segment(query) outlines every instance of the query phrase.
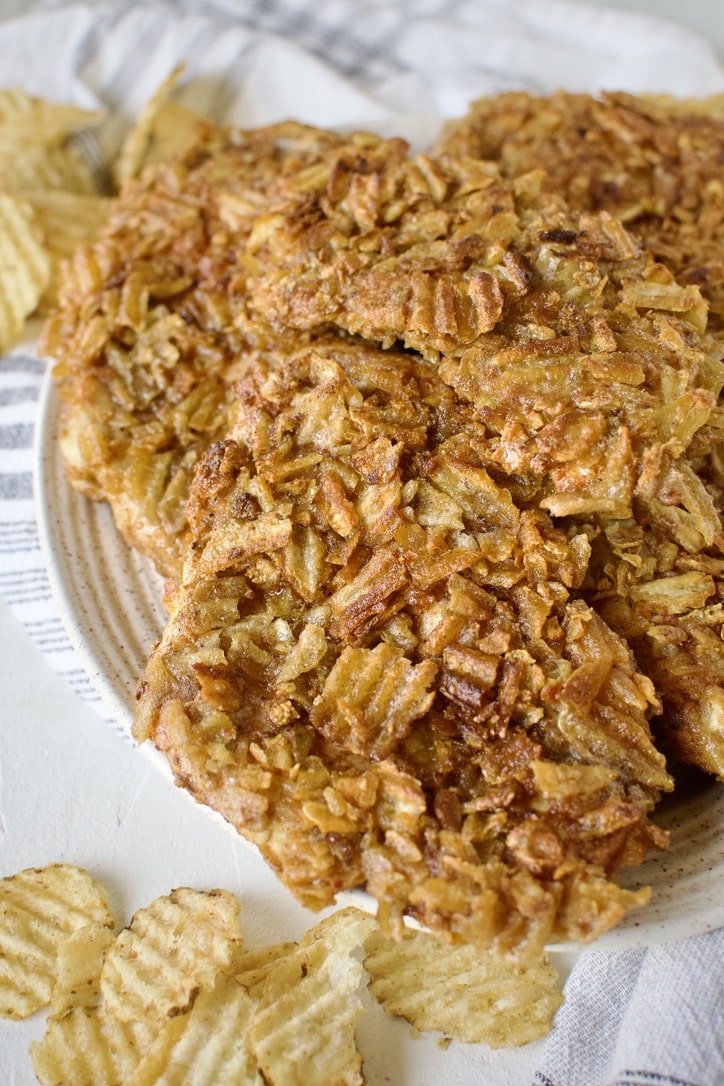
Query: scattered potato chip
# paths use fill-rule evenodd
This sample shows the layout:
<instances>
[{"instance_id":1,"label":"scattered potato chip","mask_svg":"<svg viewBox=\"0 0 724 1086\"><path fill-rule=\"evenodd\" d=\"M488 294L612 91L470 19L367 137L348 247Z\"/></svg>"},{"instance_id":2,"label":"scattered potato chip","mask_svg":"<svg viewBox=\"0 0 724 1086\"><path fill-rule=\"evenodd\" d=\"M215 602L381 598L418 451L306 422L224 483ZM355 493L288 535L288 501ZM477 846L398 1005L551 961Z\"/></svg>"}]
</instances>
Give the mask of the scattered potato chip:
<instances>
[{"instance_id":1,"label":"scattered potato chip","mask_svg":"<svg viewBox=\"0 0 724 1086\"><path fill-rule=\"evenodd\" d=\"M42 1040L31 1044L30 1052L34 1070L42 1086L121 1086L114 1053L104 1028L105 1017L94 1008L78 1006L72 1008L64 1014L51 1016Z\"/></svg>"},{"instance_id":2,"label":"scattered potato chip","mask_svg":"<svg viewBox=\"0 0 724 1086\"><path fill-rule=\"evenodd\" d=\"M267 978L251 1027L252 1045L265 1082L271 1086L352 1086L362 1082L362 1059L355 1042L354 1029L363 1009L358 993L364 971L352 952L376 926L376 921L356 908L344 908L319 923L305 936L294 952L280 959Z\"/></svg>"},{"instance_id":3,"label":"scattered potato chip","mask_svg":"<svg viewBox=\"0 0 724 1086\"><path fill-rule=\"evenodd\" d=\"M93 241L106 221L110 211L111 201L98 195L89 195L54 189L27 192L26 198L33 210L46 240L45 248L50 260L50 278L39 304L40 312L46 312L55 304L63 264L66 259L70 258L78 245Z\"/></svg>"},{"instance_id":4,"label":"scattered potato chip","mask_svg":"<svg viewBox=\"0 0 724 1086\"><path fill-rule=\"evenodd\" d=\"M528 968L515 967L494 953L477 951L472 945L449 946L429 932L408 930L398 943L379 931L372 933L365 942L365 967L371 978L369 987L387 1013L405 1018L417 1029L438 1031L457 1041L473 1043L483 1042L494 1048L525 1044L546 1034L563 999L558 987L556 971L542 959Z\"/></svg>"},{"instance_id":5,"label":"scattered potato chip","mask_svg":"<svg viewBox=\"0 0 724 1086\"><path fill-rule=\"evenodd\" d=\"M222 972L217 977L215 984L201 992L189 1013L172 1018L139 1065L127 1086L263 1086L249 1039L249 1030L254 1002L245 987L234 977Z\"/></svg>"},{"instance_id":6,"label":"scattered potato chip","mask_svg":"<svg viewBox=\"0 0 724 1086\"><path fill-rule=\"evenodd\" d=\"M12 88L0 90L0 140L5 148L12 146L15 140L19 146L27 147L31 141L36 145L48 146L62 143L73 130L99 124L103 114L66 103L58 103L30 95L20 89Z\"/></svg>"},{"instance_id":7,"label":"scattered potato chip","mask_svg":"<svg viewBox=\"0 0 724 1086\"><path fill-rule=\"evenodd\" d=\"M43 868L32 868L0 881L0 1016L16 1019L25 1018L51 1001L60 947L71 933L90 924L111 928L114 924L106 892L83 869L67 864L56 864Z\"/></svg>"},{"instance_id":8,"label":"scattered potato chip","mask_svg":"<svg viewBox=\"0 0 724 1086\"><path fill-rule=\"evenodd\" d=\"M144 107L135 124L127 134L113 168L114 179L119 189L127 181L136 176L140 171L152 141L156 124L164 106L183 76L185 69L185 64L179 64L162 83Z\"/></svg>"},{"instance_id":9,"label":"scattered potato chip","mask_svg":"<svg viewBox=\"0 0 724 1086\"><path fill-rule=\"evenodd\" d=\"M155 1035L144 1033L142 1024L121 1023L111 1017L101 1003L97 1006L72 1006L62 1013L50 1014L43 1039L30 1045L30 1055L36 1075L43 1086L125 1086L129 1082Z\"/></svg>"},{"instance_id":10,"label":"scattered potato chip","mask_svg":"<svg viewBox=\"0 0 724 1086\"><path fill-rule=\"evenodd\" d=\"M142 165L167 161L184 153L196 143L199 123L202 119L199 114L178 102L165 100L158 109L142 161Z\"/></svg>"},{"instance_id":11,"label":"scattered potato chip","mask_svg":"<svg viewBox=\"0 0 724 1086\"><path fill-rule=\"evenodd\" d=\"M8 348L21 331L26 317L35 309L50 277L50 261L43 247L42 235L30 205L25 201L13 195L0 194L0 353Z\"/></svg>"},{"instance_id":12,"label":"scattered potato chip","mask_svg":"<svg viewBox=\"0 0 724 1086\"><path fill-rule=\"evenodd\" d=\"M9 193L21 193L54 189L86 195L96 194L96 187L92 173L87 163L72 146L66 145L49 147L39 146L35 143L21 150L5 148L0 137L0 189Z\"/></svg>"},{"instance_id":13,"label":"scattered potato chip","mask_svg":"<svg viewBox=\"0 0 724 1086\"><path fill-rule=\"evenodd\" d=\"M221 968L228 967L243 941L238 923L240 905L232 894L223 890L201 891L182 887L139 910L106 953L101 975L101 992L109 1012L120 1021L140 1020L151 1031L163 1024L167 1017L183 1013L190 1008L200 988L209 985Z\"/></svg>"}]
</instances>

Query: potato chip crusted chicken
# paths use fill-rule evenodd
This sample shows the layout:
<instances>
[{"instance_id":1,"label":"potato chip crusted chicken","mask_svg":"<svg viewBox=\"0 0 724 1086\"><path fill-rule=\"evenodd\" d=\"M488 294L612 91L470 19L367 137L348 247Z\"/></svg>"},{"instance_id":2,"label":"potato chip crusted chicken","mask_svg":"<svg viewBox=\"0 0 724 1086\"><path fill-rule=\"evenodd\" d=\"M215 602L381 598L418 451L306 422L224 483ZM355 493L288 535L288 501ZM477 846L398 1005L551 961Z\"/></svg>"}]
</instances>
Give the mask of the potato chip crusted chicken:
<instances>
[{"instance_id":1,"label":"potato chip crusted chicken","mask_svg":"<svg viewBox=\"0 0 724 1086\"><path fill-rule=\"evenodd\" d=\"M665 97L604 92L599 98L559 91L545 98L518 91L478 100L463 118L449 123L437 142L437 152L497 162L505 176L515 177L536 169L545 171L545 189L563 195L573 210L608 211L625 223L634 236L674 272L681 285L698 284L709 302L718 329L724 320L724 187L721 176L724 159L724 97L681 101Z\"/></svg>"},{"instance_id":2,"label":"potato chip crusted chicken","mask_svg":"<svg viewBox=\"0 0 724 1086\"><path fill-rule=\"evenodd\" d=\"M196 142L180 159L148 166L140 178L127 182L98 243L80 248L66 271L58 309L45 327L40 349L56 361L55 377L65 403L61 443L71 483L94 500L109 500L119 529L132 545L150 556L163 572L178 576L186 529L185 504L193 468L210 443L226 434L230 382L239 377L251 346L234 326L235 304L243 289L244 269L236 257L269 186L287 171L296 171L343 138L323 130L287 123L249 132L220 129L202 122Z\"/></svg>"},{"instance_id":3,"label":"potato chip crusted chicken","mask_svg":"<svg viewBox=\"0 0 724 1086\"><path fill-rule=\"evenodd\" d=\"M189 507L192 541L168 627L150 659L140 690L134 734L165 751L178 782L215 809L257 846L288 887L308 906L323 907L342 889L366 885L393 930L407 913L431 928L526 958L552 938L593 939L647 896L618 887L615 873L666 842L648 816L661 791L672 787L663 758L652 743L648 721L658 705L652 683L637 669L629 648L578 595L590 558L589 537L560 531L544 510L519 503L483 464L488 435L474 410L441 381L434 367L412 355L333 338L261 365L240 385L229 437L211 448L198 469Z\"/></svg>"},{"instance_id":4,"label":"potato chip crusted chicken","mask_svg":"<svg viewBox=\"0 0 724 1086\"><path fill-rule=\"evenodd\" d=\"M652 475L689 451L696 434L701 446L719 437L724 420L716 407L724 376L718 345L706 335L707 307L697 286L680 287L665 268L643 253L620 223L607 214L570 215L561 203L542 195L534 178L522 179L516 188L484 164L409 157L404 146L377 144L352 158L344 147L328 155L327 162L288 178L277 201L261 213L248 240L250 259L260 262L247 281L246 326L252 336L282 339L337 328L388 347L399 341L439 363L442 378L475 407L484 423L498 435L494 455L501 471L519 477L529 502L535 497L556 516L598 512L618 518L631 515L634 496L645 473L653 493ZM710 523L717 514L701 490Z\"/></svg>"},{"instance_id":5,"label":"potato chip crusted chicken","mask_svg":"<svg viewBox=\"0 0 724 1086\"><path fill-rule=\"evenodd\" d=\"M541 506L573 531L601 532L608 523L632 519L692 554L704 549L721 554L721 441L724 416L718 402L724 378L721 341L707 331L708 307L696 283L680 283L607 211L570 211L559 194L546 194L540 170L505 181L494 164L470 159L412 157L395 141L370 147L352 156L342 147L313 169L287 178L249 236L249 256L260 263L247 283L246 326L260 338L322 334L330 326L388 346L398 341L438 363L440 376L472 407L492 437L481 454L487 470L503 475L518 501ZM683 721L676 677L689 667L684 631L668 640L672 658L682 646L681 666L656 671L665 715L676 712L677 728L665 726L675 755L724 776L724 759L698 756L710 745L711 717L702 698L687 698ZM716 685L719 664L712 646L702 691Z\"/></svg>"}]
</instances>

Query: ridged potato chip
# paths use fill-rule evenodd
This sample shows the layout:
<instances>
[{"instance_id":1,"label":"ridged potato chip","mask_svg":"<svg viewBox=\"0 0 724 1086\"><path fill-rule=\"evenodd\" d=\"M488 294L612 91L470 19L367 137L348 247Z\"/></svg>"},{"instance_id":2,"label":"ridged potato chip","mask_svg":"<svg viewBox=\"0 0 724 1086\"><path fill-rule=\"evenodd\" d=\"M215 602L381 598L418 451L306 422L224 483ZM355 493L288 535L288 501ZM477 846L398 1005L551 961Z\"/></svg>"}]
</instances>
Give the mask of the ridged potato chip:
<instances>
[{"instance_id":1,"label":"ridged potato chip","mask_svg":"<svg viewBox=\"0 0 724 1086\"><path fill-rule=\"evenodd\" d=\"M371 917L354 908L344 908L319 923L303 938L296 950L279 961L267 978L251 1027L251 1041L265 1083L271 1086L354 1086L363 1083L361 1055L357 1048L354 1033L356 1022L364 1011L357 991L363 982L363 969L353 952L377 924Z\"/></svg>"},{"instance_id":2,"label":"ridged potato chip","mask_svg":"<svg viewBox=\"0 0 724 1086\"><path fill-rule=\"evenodd\" d=\"M97 1006L73 1006L58 1014L50 1014L43 1039L30 1044L30 1055L36 1075L43 1086L125 1086L130 1080L152 1040L138 1025L119 1022L108 1015L102 1003Z\"/></svg>"},{"instance_id":3,"label":"ridged potato chip","mask_svg":"<svg viewBox=\"0 0 724 1086\"><path fill-rule=\"evenodd\" d=\"M35 310L50 277L50 262L43 246L43 238L31 206L25 201L10 194L0 194L0 354L10 347L20 332L27 316Z\"/></svg>"},{"instance_id":4,"label":"ridged potato chip","mask_svg":"<svg viewBox=\"0 0 724 1086\"><path fill-rule=\"evenodd\" d=\"M22 194L27 192L54 189L85 195L96 195L96 187L90 167L73 146L66 144L48 147L36 144L19 150L5 146L0 136L0 189L6 192Z\"/></svg>"},{"instance_id":5,"label":"ridged potato chip","mask_svg":"<svg viewBox=\"0 0 724 1086\"><path fill-rule=\"evenodd\" d=\"M54 102L31 95L19 88L0 89L0 140L7 145L14 139L26 145L30 143L48 145L61 143L72 131L100 123L102 115L96 111L90 111L72 104Z\"/></svg>"},{"instance_id":6,"label":"ridged potato chip","mask_svg":"<svg viewBox=\"0 0 724 1086\"><path fill-rule=\"evenodd\" d=\"M47 313L56 301L63 263L72 256L77 246L84 243L92 243L110 214L111 201L98 195L90 195L50 188L50 189L29 191L25 197L32 209L45 238L45 248L50 260L50 271L49 280L39 303L40 313Z\"/></svg>"},{"instance_id":7,"label":"ridged potato chip","mask_svg":"<svg viewBox=\"0 0 724 1086\"><path fill-rule=\"evenodd\" d=\"M93 923L109 929L114 926L106 892L83 870L70 864L55 864L44 868L31 868L0 881L0 1015L13 1019L24 1019L49 1003L52 997L60 950L64 941L76 930Z\"/></svg>"},{"instance_id":8,"label":"ridged potato chip","mask_svg":"<svg viewBox=\"0 0 724 1086\"><path fill-rule=\"evenodd\" d=\"M220 972L214 984L201 992L189 1013L172 1018L146 1054L126 1086L262 1086L262 1082L249 1039L249 1027L255 1003L244 986L232 976Z\"/></svg>"},{"instance_id":9,"label":"ridged potato chip","mask_svg":"<svg viewBox=\"0 0 724 1086\"><path fill-rule=\"evenodd\" d=\"M404 1018L420 1031L437 1031L454 1040L471 1043L485 1043L493 1048L525 1044L546 1034L563 999L559 989L556 971L543 959L526 968L516 967L492 952L480 952L470 945L450 946L428 932L407 930L400 942L393 940L377 930L366 939L364 965L370 976L370 989L388 1014Z\"/></svg>"},{"instance_id":10,"label":"ridged potato chip","mask_svg":"<svg viewBox=\"0 0 724 1086\"><path fill-rule=\"evenodd\" d=\"M137 911L128 928L123 930L106 953L101 974L101 990L108 1012L121 1022L140 1021L151 1031L161 1027L168 1018L189 1010L200 989L212 983L218 971L229 965L242 943L238 920L240 905L232 894L224 890L200 891L181 887Z\"/></svg>"}]
</instances>

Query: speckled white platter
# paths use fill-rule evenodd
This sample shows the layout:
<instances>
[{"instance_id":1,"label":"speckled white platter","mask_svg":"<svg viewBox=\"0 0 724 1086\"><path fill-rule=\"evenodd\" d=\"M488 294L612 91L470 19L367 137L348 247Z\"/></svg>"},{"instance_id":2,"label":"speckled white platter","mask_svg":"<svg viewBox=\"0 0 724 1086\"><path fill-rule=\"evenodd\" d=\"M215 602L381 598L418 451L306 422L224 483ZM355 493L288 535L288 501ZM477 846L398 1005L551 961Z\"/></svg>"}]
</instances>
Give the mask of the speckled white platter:
<instances>
[{"instance_id":1,"label":"speckled white platter","mask_svg":"<svg viewBox=\"0 0 724 1086\"><path fill-rule=\"evenodd\" d=\"M165 614L161 599L162 581L147 561L127 547L115 529L108 506L86 500L68 485L58 450L59 402L50 379L46 379L41 400L36 449L36 483L39 529L52 589L70 638L87 673L119 728L130 736L135 690L152 644L163 628ZM662 803L656 820L672 834L669 851L651 857L643 866L626 873L625 883L631 887L652 886L652 901L594 944L602 950L663 942L709 931L724 925L724 784L696 775ZM142 749L163 773L170 774L164 759L147 743ZM373 905L366 894L354 893L356 904Z\"/></svg>"}]
</instances>

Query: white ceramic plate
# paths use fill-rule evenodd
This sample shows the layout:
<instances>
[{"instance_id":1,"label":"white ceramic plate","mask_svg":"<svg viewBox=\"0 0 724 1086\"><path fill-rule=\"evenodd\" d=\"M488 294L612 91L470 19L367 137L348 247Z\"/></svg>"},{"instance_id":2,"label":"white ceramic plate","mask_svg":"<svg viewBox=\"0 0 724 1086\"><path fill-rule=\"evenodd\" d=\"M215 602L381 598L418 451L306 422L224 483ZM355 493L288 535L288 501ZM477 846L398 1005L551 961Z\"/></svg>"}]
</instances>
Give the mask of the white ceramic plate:
<instances>
[{"instance_id":1,"label":"white ceramic plate","mask_svg":"<svg viewBox=\"0 0 724 1086\"><path fill-rule=\"evenodd\" d=\"M51 380L46 378L42 394L36 444L36 484L39 530L52 588L69 636L88 675L118 726L130 737L135 689L151 646L163 627L165 615L161 600L162 581L147 561L129 548L117 533L108 506L86 500L68 485L58 448L60 405ZM652 902L596 942L596 948L607 949L664 942L716 929L724 924L724 785L694 773L676 793L663 801L656 821L672 833L669 851L652 856L643 866L626 873L626 886L652 886ZM148 743L142 748L163 773L170 774L166 762ZM372 906L367 894L354 894L357 903Z\"/></svg>"}]
</instances>

